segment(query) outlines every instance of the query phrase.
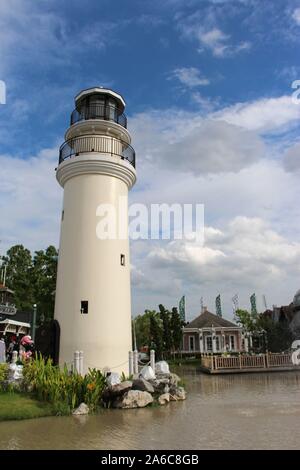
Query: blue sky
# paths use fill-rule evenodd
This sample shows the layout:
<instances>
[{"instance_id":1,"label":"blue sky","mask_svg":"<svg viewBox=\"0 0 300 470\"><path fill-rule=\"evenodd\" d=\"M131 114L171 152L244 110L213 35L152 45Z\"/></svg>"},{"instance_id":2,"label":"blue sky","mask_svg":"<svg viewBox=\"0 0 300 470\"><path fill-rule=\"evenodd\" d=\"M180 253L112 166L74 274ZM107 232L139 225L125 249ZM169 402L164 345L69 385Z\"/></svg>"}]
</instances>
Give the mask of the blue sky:
<instances>
[{"instance_id":1,"label":"blue sky","mask_svg":"<svg viewBox=\"0 0 300 470\"><path fill-rule=\"evenodd\" d=\"M132 242L133 286L133 312L137 313L163 301L171 307L182 293L187 295L190 317L198 312L200 296L214 310L214 297L221 291L226 315L230 317L232 295L239 291L242 306L248 307L250 294L256 290L259 299L265 293L269 304L289 302L295 290L300 287L299 198L300 153L299 134L300 105L292 101L291 83L300 77L299 49L300 39L300 0L167 0L161 1L59 0L0 0L0 77L7 85L7 105L0 105L0 212L2 223L0 227L1 250L20 242L32 249L39 249L51 243L58 244L59 221L62 193L54 178L59 146L68 123L74 96L81 89L100 84L121 91L127 103L127 113L137 155L138 183L131 195L131 202L196 202L205 204L207 242L203 248L184 243L150 242Z\"/></svg>"}]
</instances>

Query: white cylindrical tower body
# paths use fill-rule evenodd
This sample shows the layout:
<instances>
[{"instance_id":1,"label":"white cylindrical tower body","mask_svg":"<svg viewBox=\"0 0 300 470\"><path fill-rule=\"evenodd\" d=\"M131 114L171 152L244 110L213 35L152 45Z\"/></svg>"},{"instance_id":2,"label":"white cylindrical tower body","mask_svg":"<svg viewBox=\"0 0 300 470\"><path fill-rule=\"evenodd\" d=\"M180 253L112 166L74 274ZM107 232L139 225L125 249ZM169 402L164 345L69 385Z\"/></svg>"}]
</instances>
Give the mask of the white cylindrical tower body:
<instances>
[{"instance_id":1,"label":"white cylindrical tower body","mask_svg":"<svg viewBox=\"0 0 300 470\"><path fill-rule=\"evenodd\" d=\"M75 98L76 108L71 115L71 125L66 134L66 141L61 148L59 165L57 169L57 180L64 189L55 307L55 318L60 324L60 340L59 361L60 365L71 365L75 350L83 351L83 373L87 372L89 368L128 373L128 352L132 349L131 328L130 267L128 231L128 191L136 180L134 151L130 145L130 136L126 128L126 119L123 113L125 104L121 96L110 90L95 87L82 92Z\"/></svg>"}]
</instances>

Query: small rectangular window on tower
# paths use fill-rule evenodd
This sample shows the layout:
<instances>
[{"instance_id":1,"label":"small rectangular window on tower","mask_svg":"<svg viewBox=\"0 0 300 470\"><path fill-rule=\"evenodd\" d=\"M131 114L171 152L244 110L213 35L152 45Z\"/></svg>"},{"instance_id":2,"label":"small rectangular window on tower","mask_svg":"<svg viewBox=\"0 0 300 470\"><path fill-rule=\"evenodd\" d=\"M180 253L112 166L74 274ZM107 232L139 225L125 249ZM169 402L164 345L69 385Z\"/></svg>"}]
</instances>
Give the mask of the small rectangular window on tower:
<instances>
[{"instance_id":1,"label":"small rectangular window on tower","mask_svg":"<svg viewBox=\"0 0 300 470\"><path fill-rule=\"evenodd\" d=\"M123 254L121 254L120 259L121 266L125 266L125 255Z\"/></svg>"},{"instance_id":2,"label":"small rectangular window on tower","mask_svg":"<svg viewBox=\"0 0 300 470\"><path fill-rule=\"evenodd\" d=\"M81 303L81 314L88 314L88 301L84 300L82 300Z\"/></svg>"}]
</instances>

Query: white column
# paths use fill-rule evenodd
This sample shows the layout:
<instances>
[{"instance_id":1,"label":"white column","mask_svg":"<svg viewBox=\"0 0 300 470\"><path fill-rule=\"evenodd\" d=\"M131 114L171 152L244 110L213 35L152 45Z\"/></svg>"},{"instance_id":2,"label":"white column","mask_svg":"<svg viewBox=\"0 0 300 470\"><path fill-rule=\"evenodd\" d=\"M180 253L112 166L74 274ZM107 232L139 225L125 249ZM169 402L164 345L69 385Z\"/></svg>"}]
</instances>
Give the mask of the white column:
<instances>
[{"instance_id":1,"label":"white column","mask_svg":"<svg viewBox=\"0 0 300 470\"><path fill-rule=\"evenodd\" d=\"M131 351L129 351L129 374L130 376L133 375L134 371L133 356L133 352Z\"/></svg>"},{"instance_id":2,"label":"white column","mask_svg":"<svg viewBox=\"0 0 300 470\"><path fill-rule=\"evenodd\" d=\"M154 372L155 370L155 350L150 350L150 365L153 370Z\"/></svg>"},{"instance_id":3,"label":"white column","mask_svg":"<svg viewBox=\"0 0 300 470\"><path fill-rule=\"evenodd\" d=\"M75 351L74 354L74 371L78 373L79 373L79 351Z\"/></svg>"},{"instance_id":4,"label":"white column","mask_svg":"<svg viewBox=\"0 0 300 470\"><path fill-rule=\"evenodd\" d=\"M82 376L83 375L83 371L84 369L83 364L84 366L83 361L83 351L79 351L79 372Z\"/></svg>"},{"instance_id":5,"label":"white column","mask_svg":"<svg viewBox=\"0 0 300 470\"><path fill-rule=\"evenodd\" d=\"M248 333L244 334L244 346L245 352L248 352L249 350L249 343L247 334Z\"/></svg>"},{"instance_id":6,"label":"white column","mask_svg":"<svg viewBox=\"0 0 300 470\"><path fill-rule=\"evenodd\" d=\"M203 335L203 333L202 329L199 329L199 348L201 355L204 351Z\"/></svg>"},{"instance_id":7,"label":"white column","mask_svg":"<svg viewBox=\"0 0 300 470\"><path fill-rule=\"evenodd\" d=\"M138 352L136 349L133 353L133 358L134 366L133 364L134 374L138 374Z\"/></svg>"},{"instance_id":8,"label":"white column","mask_svg":"<svg viewBox=\"0 0 300 470\"><path fill-rule=\"evenodd\" d=\"M215 353L216 351L216 332L214 328L212 328L212 352Z\"/></svg>"},{"instance_id":9,"label":"white column","mask_svg":"<svg viewBox=\"0 0 300 470\"><path fill-rule=\"evenodd\" d=\"M243 334L240 330L238 334L239 336L239 352L243 351L242 350L243 336Z\"/></svg>"},{"instance_id":10,"label":"white column","mask_svg":"<svg viewBox=\"0 0 300 470\"><path fill-rule=\"evenodd\" d=\"M225 336L224 332L222 330L221 335L221 339L222 343L221 347L223 353L224 352L226 351Z\"/></svg>"}]
</instances>

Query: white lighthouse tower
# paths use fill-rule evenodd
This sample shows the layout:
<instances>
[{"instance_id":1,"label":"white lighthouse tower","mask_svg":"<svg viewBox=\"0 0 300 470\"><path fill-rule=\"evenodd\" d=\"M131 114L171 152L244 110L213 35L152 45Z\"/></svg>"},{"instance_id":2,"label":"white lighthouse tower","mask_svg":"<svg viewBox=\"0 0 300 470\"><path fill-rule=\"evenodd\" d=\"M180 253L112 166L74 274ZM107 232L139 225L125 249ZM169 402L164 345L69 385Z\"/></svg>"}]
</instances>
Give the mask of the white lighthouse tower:
<instances>
[{"instance_id":1,"label":"white lighthouse tower","mask_svg":"<svg viewBox=\"0 0 300 470\"><path fill-rule=\"evenodd\" d=\"M124 114L125 102L121 95L111 90L98 87L94 87L80 92L75 98L75 108L71 115L71 124L65 134L65 143L60 147L59 163L56 174L58 182L64 189L55 307L55 318L60 324L60 334L59 363L68 365L73 362L74 351L83 351L84 359L84 373L90 368L128 373L128 351L132 350L131 332L130 260L129 255L128 224L128 191L136 182L135 161L135 152L130 145L131 138L127 128L127 120ZM105 211L105 207L114 208L113 220L123 220L122 231L116 230L116 237L110 236L106 239L97 233L97 225Z\"/></svg>"}]
</instances>

